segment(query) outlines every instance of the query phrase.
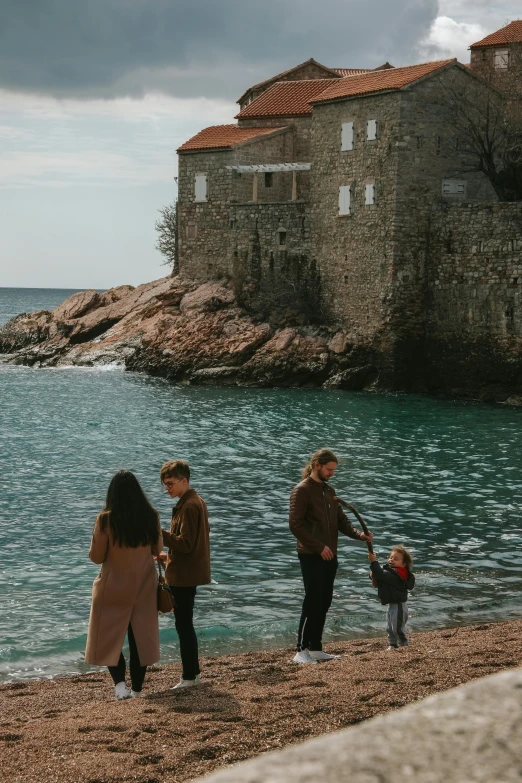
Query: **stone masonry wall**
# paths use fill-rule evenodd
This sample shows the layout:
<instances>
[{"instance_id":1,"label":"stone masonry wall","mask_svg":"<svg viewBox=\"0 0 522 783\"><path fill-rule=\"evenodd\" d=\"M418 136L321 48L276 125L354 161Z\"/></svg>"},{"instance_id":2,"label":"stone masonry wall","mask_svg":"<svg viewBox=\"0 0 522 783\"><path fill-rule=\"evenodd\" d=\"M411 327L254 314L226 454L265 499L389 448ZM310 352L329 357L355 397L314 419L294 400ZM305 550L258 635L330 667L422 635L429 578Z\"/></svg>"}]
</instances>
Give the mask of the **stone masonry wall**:
<instances>
[{"instance_id":1,"label":"stone masonry wall","mask_svg":"<svg viewBox=\"0 0 522 783\"><path fill-rule=\"evenodd\" d=\"M178 203L179 237L179 262L180 274L195 280L230 278L239 273L249 276L252 265L252 249L255 245L253 266L258 270L260 263L267 269L286 253L303 253L309 242L309 225L304 223L306 208L303 197L308 195L309 172L298 172L298 202L291 202L292 173L274 173L273 188L265 187L263 174L258 175L258 203L252 203L252 183L253 175L233 172L226 166L259 163L281 163L293 160L294 131L290 129L267 138L237 145L232 150L181 154L179 162L179 196ZM208 201L196 202L194 198L194 182L196 173L206 173L208 178Z\"/></svg>"},{"instance_id":2,"label":"stone masonry wall","mask_svg":"<svg viewBox=\"0 0 522 783\"><path fill-rule=\"evenodd\" d=\"M310 212L309 205L303 201L265 204L256 203L232 205L231 210L234 220L234 229L232 235L234 275L240 282L249 279L259 281L263 279L270 280L271 276L281 272L289 256L310 256Z\"/></svg>"},{"instance_id":3,"label":"stone masonry wall","mask_svg":"<svg viewBox=\"0 0 522 783\"><path fill-rule=\"evenodd\" d=\"M306 116L289 117L258 119L249 119L238 120L238 125L242 127L274 127L280 125L292 128L295 134L293 153L293 161L298 162L310 162L311 151L312 115Z\"/></svg>"},{"instance_id":4,"label":"stone masonry wall","mask_svg":"<svg viewBox=\"0 0 522 783\"><path fill-rule=\"evenodd\" d=\"M522 203L498 202L494 204L443 205L433 208L428 259L429 307L427 313L427 331L429 336L436 337L450 333L478 338L522 339Z\"/></svg>"},{"instance_id":5,"label":"stone masonry wall","mask_svg":"<svg viewBox=\"0 0 522 783\"><path fill-rule=\"evenodd\" d=\"M502 85L502 81L505 76L509 79L513 72L513 67L520 73L520 66L522 62L522 45L511 41L506 41L505 44L500 44L496 46L487 46L479 49L475 49L470 52L470 69L475 73L483 77L488 81L498 81L500 88ZM508 69L495 68L495 51L509 49Z\"/></svg>"},{"instance_id":6,"label":"stone masonry wall","mask_svg":"<svg viewBox=\"0 0 522 783\"><path fill-rule=\"evenodd\" d=\"M432 212L428 258L426 313L425 372L430 381L430 391L460 390L487 399L498 399L509 394L522 396L522 203L497 202L490 204L448 204L435 207Z\"/></svg>"},{"instance_id":7,"label":"stone masonry wall","mask_svg":"<svg viewBox=\"0 0 522 783\"><path fill-rule=\"evenodd\" d=\"M396 155L395 141L399 110L399 98L396 93L314 105L312 133L312 166L311 177L312 207L312 245L322 281L324 297L332 318L363 339L370 339L381 330L386 318L393 250L393 222L395 205ZM354 150L341 151L341 124L354 121ZM351 185L351 215L339 216L339 186ZM375 205L365 206L365 184L371 181L375 182ZM366 141L366 123L368 119L377 119L377 140Z\"/></svg>"},{"instance_id":8,"label":"stone masonry wall","mask_svg":"<svg viewBox=\"0 0 522 783\"><path fill-rule=\"evenodd\" d=\"M410 374L412 366L421 364L424 337L427 282L425 262L432 205L460 202L496 201L497 197L486 178L480 173L464 173L466 168L451 121L452 111L448 98L448 88L483 89L478 81L461 69L454 67L400 92L400 112L395 145L397 153L397 173L395 215L393 222L394 248L390 302L390 326L394 335L396 355L394 361L395 373ZM465 182L465 193L460 195L443 196L443 181Z\"/></svg>"}]
</instances>

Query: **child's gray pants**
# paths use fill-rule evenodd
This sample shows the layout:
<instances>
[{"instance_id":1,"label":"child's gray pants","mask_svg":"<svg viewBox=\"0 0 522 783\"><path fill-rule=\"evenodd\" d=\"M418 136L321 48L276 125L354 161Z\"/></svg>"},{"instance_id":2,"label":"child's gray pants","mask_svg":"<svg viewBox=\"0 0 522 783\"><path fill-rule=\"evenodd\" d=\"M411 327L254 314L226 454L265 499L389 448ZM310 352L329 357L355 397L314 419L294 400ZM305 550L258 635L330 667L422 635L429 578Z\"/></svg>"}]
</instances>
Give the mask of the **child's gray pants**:
<instances>
[{"instance_id":1,"label":"child's gray pants","mask_svg":"<svg viewBox=\"0 0 522 783\"><path fill-rule=\"evenodd\" d=\"M405 629L408 618L408 605L406 601L401 603L390 603L387 608L387 630L389 646L407 646L408 640Z\"/></svg>"}]
</instances>

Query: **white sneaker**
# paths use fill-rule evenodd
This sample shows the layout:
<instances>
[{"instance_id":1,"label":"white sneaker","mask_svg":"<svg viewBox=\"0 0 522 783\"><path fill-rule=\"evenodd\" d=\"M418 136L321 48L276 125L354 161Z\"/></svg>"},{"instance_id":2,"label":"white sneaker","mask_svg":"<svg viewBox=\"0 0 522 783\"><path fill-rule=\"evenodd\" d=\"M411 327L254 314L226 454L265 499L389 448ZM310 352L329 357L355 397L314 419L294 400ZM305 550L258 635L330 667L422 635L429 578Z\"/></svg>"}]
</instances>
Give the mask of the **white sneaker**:
<instances>
[{"instance_id":1,"label":"white sneaker","mask_svg":"<svg viewBox=\"0 0 522 783\"><path fill-rule=\"evenodd\" d=\"M131 690L130 694L131 696L131 698L141 698L143 697L143 693L142 691L136 692L138 691Z\"/></svg>"},{"instance_id":2,"label":"white sneaker","mask_svg":"<svg viewBox=\"0 0 522 783\"><path fill-rule=\"evenodd\" d=\"M311 655L308 649L304 649L297 652L293 659L293 663L304 664L316 664L317 662Z\"/></svg>"},{"instance_id":3,"label":"white sneaker","mask_svg":"<svg viewBox=\"0 0 522 783\"><path fill-rule=\"evenodd\" d=\"M181 678L179 683L171 688L172 690L176 689L196 686L200 684L200 676L199 674L193 679L185 679Z\"/></svg>"},{"instance_id":4,"label":"white sneaker","mask_svg":"<svg viewBox=\"0 0 522 783\"><path fill-rule=\"evenodd\" d=\"M131 698L131 690L127 688L127 687L124 681L117 683L114 688L116 700L123 700Z\"/></svg>"},{"instance_id":5,"label":"white sneaker","mask_svg":"<svg viewBox=\"0 0 522 783\"><path fill-rule=\"evenodd\" d=\"M390 645L389 647L388 645L387 651L397 651L399 649L398 646Z\"/></svg>"},{"instance_id":6,"label":"white sneaker","mask_svg":"<svg viewBox=\"0 0 522 783\"><path fill-rule=\"evenodd\" d=\"M342 656L339 655L329 654L323 651L319 651L310 650L309 655L316 661L325 661L329 660L338 659Z\"/></svg>"}]
</instances>

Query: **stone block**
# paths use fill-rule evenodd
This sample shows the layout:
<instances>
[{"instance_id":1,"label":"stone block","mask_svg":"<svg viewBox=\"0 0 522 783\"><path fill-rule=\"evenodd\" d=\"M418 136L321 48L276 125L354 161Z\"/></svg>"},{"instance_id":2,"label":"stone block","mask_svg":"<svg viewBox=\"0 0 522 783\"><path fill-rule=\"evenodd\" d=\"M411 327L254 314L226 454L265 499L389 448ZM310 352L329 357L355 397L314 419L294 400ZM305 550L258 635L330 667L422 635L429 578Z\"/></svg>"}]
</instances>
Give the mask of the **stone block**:
<instances>
[{"instance_id":1,"label":"stone block","mask_svg":"<svg viewBox=\"0 0 522 783\"><path fill-rule=\"evenodd\" d=\"M252 760L217 772L193 783L333 783L437 783L490 783L495 780L504 783L517 783L521 780L522 670L518 669L484 678L430 697L418 703L370 720L358 726L322 736L280 751L264 754Z\"/></svg>"}]
</instances>

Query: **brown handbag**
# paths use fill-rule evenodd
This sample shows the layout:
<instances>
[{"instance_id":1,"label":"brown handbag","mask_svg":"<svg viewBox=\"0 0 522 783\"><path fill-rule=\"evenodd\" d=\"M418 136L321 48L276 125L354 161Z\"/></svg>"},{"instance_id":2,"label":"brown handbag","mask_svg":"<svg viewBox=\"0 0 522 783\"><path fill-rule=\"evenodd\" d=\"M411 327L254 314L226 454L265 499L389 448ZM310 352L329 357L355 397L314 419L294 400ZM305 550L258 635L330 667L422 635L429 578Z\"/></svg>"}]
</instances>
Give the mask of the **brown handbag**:
<instances>
[{"instance_id":1,"label":"brown handbag","mask_svg":"<svg viewBox=\"0 0 522 783\"><path fill-rule=\"evenodd\" d=\"M162 614L172 612L175 610L174 598L168 586L165 581L165 578L162 571L162 562L158 556L157 561L159 573L157 591L157 605L158 613Z\"/></svg>"}]
</instances>

